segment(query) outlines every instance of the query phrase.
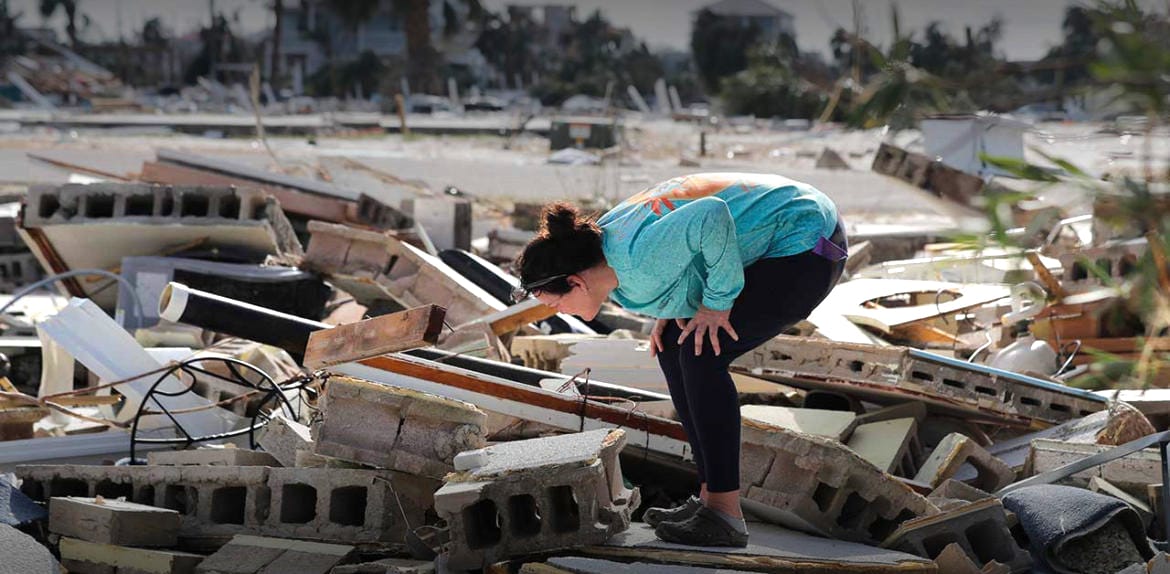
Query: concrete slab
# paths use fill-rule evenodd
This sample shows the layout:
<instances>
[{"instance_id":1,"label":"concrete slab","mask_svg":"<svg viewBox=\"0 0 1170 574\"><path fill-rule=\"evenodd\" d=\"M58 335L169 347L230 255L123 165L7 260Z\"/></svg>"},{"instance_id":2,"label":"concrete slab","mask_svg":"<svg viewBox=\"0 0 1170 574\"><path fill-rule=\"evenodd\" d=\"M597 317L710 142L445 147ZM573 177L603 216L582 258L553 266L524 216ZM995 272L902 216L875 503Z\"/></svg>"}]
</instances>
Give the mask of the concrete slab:
<instances>
[{"instance_id":1,"label":"concrete slab","mask_svg":"<svg viewBox=\"0 0 1170 574\"><path fill-rule=\"evenodd\" d=\"M461 473L457 480L487 480L523 470L544 467L586 465L597 459L601 451L611 440L610 435L613 429L600 429L592 431L545 438L496 444L482 450L487 454L485 464Z\"/></svg>"},{"instance_id":2,"label":"concrete slab","mask_svg":"<svg viewBox=\"0 0 1170 574\"><path fill-rule=\"evenodd\" d=\"M199 574L250 574L286 572L296 572L300 574L325 574L350 556L354 547L288 539L270 538L246 535L236 535L229 543L203 561L196 570Z\"/></svg>"},{"instance_id":3,"label":"concrete slab","mask_svg":"<svg viewBox=\"0 0 1170 574\"><path fill-rule=\"evenodd\" d=\"M601 557L629 557L663 563L716 567L720 566L733 567L750 563L756 569L791 572L813 572L846 571L852 567L872 573L885 572L936 572L934 564L928 560L912 555L859 544L817 537L764 523L749 523L751 536L747 548L713 548L691 547L663 542L656 537L652 528L643 523L634 523L629 530L616 535L604 545L579 549L583 554Z\"/></svg>"},{"instance_id":4,"label":"concrete slab","mask_svg":"<svg viewBox=\"0 0 1170 574\"><path fill-rule=\"evenodd\" d=\"M547 560L547 564L556 568L576 574L746 574L750 571L692 566L652 564L643 562L627 563L582 557L554 557Z\"/></svg>"},{"instance_id":5,"label":"concrete slab","mask_svg":"<svg viewBox=\"0 0 1170 574\"><path fill-rule=\"evenodd\" d=\"M197 565L204 559L203 555L167 550L135 548L105 544L100 544L72 538L62 537L59 547L61 553L62 565L72 573L81 574L114 572L119 573L150 574L193 574Z\"/></svg>"},{"instance_id":6,"label":"concrete slab","mask_svg":"<svg viewBox=\"0 0 1170 574\"><path fill-rule=\"evenodd\" d=\"M822 436L843 442L848 439L851 433L856 414L852 412L762 405L746 405L741 408L741 416L759 421L770 425L808 434Z\"/></svg>"},{"instance_id":7,"label":"concrete slab","mask_svg":"<svg viewBox=\"0 0 1170 574\"><path fill-rule=\"evenodd\" d=\"M169 451L157 451L148 453L148 463L152 465L179 466L189 465L208 466L276 466L280 465L276 458L265 452L236 448L200 448L191 450Z\"/></svg>"},{"instance_id":8,"label":"concrete slab","mask_svg":"<svg viewBox=\"0 0 1170 574\"><path fill-rule=\"evenodd\" d=\"M173 510L113 499L70 497L52 497L49 506L49 529L55 533L96 543L132 546L174 546L177 542L180 520L179 513Z\"/></svg>"}]
</instances>

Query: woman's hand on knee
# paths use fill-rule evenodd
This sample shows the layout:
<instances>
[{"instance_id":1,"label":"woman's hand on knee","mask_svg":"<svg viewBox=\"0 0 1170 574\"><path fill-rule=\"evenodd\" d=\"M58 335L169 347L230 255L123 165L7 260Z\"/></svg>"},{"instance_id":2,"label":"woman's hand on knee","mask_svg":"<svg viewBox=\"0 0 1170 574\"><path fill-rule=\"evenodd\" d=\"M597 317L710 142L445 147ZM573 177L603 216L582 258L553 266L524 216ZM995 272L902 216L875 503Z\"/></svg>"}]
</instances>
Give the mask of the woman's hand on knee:
<instances>
[{"instance_id":1,"label":"woman's hand on knee","mask_svg":"<svg viewBox=\"0 0 1170 574\"><path fill-rule=\"evenodd\" d=\"M730 310L719 311L700 306L694 318L688 321L678 340L678 344L682 344L686 337L694 332L695 356L701 356L705 337L709 336L713 350L716 356L720 355L721 350L718 338L720 328L724 329L732 339L738 341L739 337L730 323Z\"/></svg>"},{"instance_id":2,"label":"woman's hand on knee","mask_svg":"<svg viewBox=\"0 0 1170 574\"><path fill-rule=\"evenodd\" d=\"M650 354L652 358L660 352L664 351L664 347L662 341L662 335L669 319L657 319L650 335Z\"/></svg>"}]
</instances>

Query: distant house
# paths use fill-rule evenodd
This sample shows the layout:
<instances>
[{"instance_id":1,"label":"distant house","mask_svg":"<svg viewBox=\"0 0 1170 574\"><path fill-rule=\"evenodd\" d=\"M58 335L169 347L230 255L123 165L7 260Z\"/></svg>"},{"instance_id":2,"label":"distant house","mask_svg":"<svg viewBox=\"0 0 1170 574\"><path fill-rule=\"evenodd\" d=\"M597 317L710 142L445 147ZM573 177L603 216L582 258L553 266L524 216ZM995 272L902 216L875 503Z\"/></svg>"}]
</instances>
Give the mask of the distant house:
<instances>
[{"instance_id":1,"label":"distant house","mask_svg":"<svg viewBox=\"0 0 1170 574\"><path fill-rule=\"evenodd\" d=\"M395 0L381 0L377 9L372 17L353 28L331 10L329 2L322 0L302 0L294 3L286 0L283 15L280 43L280 72L293 79L294 89L298 90L304 79L321 69L332 59L338 63L353 61L367 50L380 57L396 57L403 58L407 56L406 35L403 16L394 9ZM485 65L473 46L476 35L466 28L469 8L463 3L430 2L430 26L434 48L443 53L448 63L472 68L473 75L481 73ZM452 26L445 20L449 14L458 18L458 24ZM265 66L270 66L270 58L265 55Z\"/></svg>"},{"instance_id":2,"label":"distant house","mask_svg":"<svg viewBox=\"0 0 1170 574\"><path fill-rule=\"evenodd\" d=\"M746 29L753 26L760 30L765 39L778 39L782 34L795 38L794 18L791 14L775 6L764 0L721 0L700 9L705 10L722 17L738 20L742 28Z\"/></svg>"}]
</instances>

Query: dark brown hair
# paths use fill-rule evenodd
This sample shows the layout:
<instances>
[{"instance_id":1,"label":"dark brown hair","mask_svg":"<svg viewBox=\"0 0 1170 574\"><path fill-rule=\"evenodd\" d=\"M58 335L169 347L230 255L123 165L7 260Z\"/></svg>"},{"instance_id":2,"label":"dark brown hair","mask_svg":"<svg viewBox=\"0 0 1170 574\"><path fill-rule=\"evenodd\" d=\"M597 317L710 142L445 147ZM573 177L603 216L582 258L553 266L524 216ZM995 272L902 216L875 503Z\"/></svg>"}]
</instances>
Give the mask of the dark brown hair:
<instances>
[{"instance_id":1,"label":"dark brown hair","mask_svg":"<svg viewBox=\"0 0 1170 574\"><path fill-rule=\"evenodd\" d=\"M517 261L521 282L525 286L553 276L577 274L604 261L601 244L601 230L592 220L584 216L574 205L563 202L547 204L542 211L542 224L538 235L528 243ZM557 280L540 287L540 291L557 294L569 292L570 287L566 280Z\"/></svg>"}]
</instances>

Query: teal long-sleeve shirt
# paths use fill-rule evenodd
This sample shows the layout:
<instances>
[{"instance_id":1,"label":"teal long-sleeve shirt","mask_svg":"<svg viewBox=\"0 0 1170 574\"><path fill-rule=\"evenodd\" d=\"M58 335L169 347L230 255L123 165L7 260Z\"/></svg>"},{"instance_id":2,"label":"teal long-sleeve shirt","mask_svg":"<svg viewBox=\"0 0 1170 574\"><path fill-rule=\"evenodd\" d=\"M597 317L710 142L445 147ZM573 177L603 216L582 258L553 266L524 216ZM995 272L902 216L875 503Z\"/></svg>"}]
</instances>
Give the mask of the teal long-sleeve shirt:
<instances>
[{"instance_id":1,"label":"teal long-sleeve shirt","mask_svg":"<svg viewBox=\"0 0 1170 574\"><path fill-rule=\"evenodd\" d=\"M837 209L831 200L812 186L776 175L729 173L707 173L672 179L656 185L624 201L597 220L603 234L602 248L608 264L615 270L619 284L610 297L625 308L657 318L692 318L700 305L715 310L729 310L744 286L744 268L763 258L782 257L798 254L814 248L819 238L831 236L837 223Z\"/></svg>"}]
</instances>

